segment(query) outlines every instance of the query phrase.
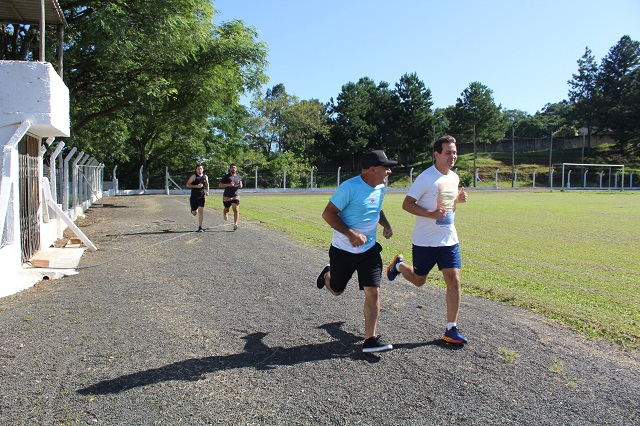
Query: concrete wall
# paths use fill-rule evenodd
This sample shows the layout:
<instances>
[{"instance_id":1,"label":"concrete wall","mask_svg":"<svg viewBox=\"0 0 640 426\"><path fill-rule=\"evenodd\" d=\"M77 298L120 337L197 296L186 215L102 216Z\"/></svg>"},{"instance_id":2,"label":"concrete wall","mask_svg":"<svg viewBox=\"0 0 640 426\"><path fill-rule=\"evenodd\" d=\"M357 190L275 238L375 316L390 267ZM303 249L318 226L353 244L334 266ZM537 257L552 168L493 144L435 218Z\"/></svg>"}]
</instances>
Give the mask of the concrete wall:
<instances>
[{"instance_id":1,"label":"concrete wall","mask_svg":"<svg viewBox=\"0 0 640 426\"><path fill-rule=\"evenodd\" d=\"M0 61L0 146L2 154L1 168L2 166L0 204L0 227L5 243L0 249L0 297L9 295L33 285L40 279L39 275L23 270L21 262L21 245L19 215L19 156L17 150L17 145L25 133L40 139L59 136L66 137L70 136L69 91L50 63L15 61ZM41 248L51 246L65 227L57 217L45 224L42 210L47 208L41 192L40 199ZM40 157L39 177L42 178L42 157Z\"/></svg>"},{"instance_id":2,"label":"concrete wall","mask_svg":"<svg viewBox=\"0 0 640 426\"><path fill-rule=\"evenodd\" d=\"M8 126L15 126L26 121L32 122L28 133L42 137L55 136L70 137L69 91L50 63L15 61L0 61L0 130ZM0 143L4 142L7 138L0 138Z\"/></svg>"}]
</instances>

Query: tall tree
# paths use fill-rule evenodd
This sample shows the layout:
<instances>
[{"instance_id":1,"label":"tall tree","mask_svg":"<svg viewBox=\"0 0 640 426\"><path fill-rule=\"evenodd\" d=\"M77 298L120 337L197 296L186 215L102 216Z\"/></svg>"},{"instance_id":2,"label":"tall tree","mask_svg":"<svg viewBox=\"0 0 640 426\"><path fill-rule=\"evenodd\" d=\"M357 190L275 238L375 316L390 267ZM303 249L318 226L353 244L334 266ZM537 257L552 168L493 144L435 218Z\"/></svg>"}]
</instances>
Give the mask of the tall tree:
<instances>
[{"instance_id":1,"label":"tall tree","mask_svg":"<svg viewBox=\"0 0 640 426\"><path fill-rule=\"evenodd\" d=\"M333 154L332 158L346 160L353 168L357 166L356 162L358 157L367 150L373 148L378 149L385 148L380 145L381 128L383 124L379 120L381 115L379 107L385 105L380 101L391 98L387 83L383 82L378 86L369 77L363 77L356 83L350 82L342 86L342 90L335 102L331 100L328 112L332 118L332 125L331 144L328 151Z\"/></svg>"},{"instance_id":2,"label":"tall tree","mask_svg":"<svg viewBox=\"0 0 640 426\"><path fill-rule=\"evenodd\" d=\"M591 147L591 135L592 127L596 124L598 95L597 77L598 67L590 49L587 47L584 54L578 61L578 73L572 75L573 79L568 81L569 87L569 99L573 106L573 112L574 118L580 125L587 128L588 141L587 148L590 153Z\"/></svg>"},{"instance_id":3,"label":"tall tree","mask_svg":"<svg viewBox=\"0 0 640 426\"><path fill-rule=\"evenodd\" d=\"M601 95L598 110L598 116L603 130L608 128L614 131L621 151L640 151L640 102L638 98L640 79L640 42L633 40L625 34L616 45L611 48L607 55L601 62L597 79Z\"/></svg>"},{"instance_id":4,"label":"tall tree","mask_svg":"<svg viewBox=\"0 0 640 426\"><path fill-rule=\"evenodd\" d=\"M459 135L468 135L472 133L474 128L477 142L491 143L502 139L508 126L502 117L500 105L496 105L492 97L493 91L479 82L472 82L462 93L448 117L450 124L450 132Z\"/></svg>"},{"instance_id":5,"label":"tall tree","mask_svg":"<svg viewBox=\"0 0 640 426\"><path fill-rule=\"evenodd\" d=\"M61 4L70 25L65 33L65 80L70 90L72 119L73 143L91 152L101 161L108 158L113 147L123 147L121 159L134 161L133 168L143 165L147 171L161 158L175 158L204 152L203 142L208 118L223 114L239 102L240 95L256 89L265 81L266 46L257 40L257 31L238 21L225 22L218 26L213 25L214 8L209 0L169 0L160 2L126 1L107 2L62 0ZM97 128L115 127L121 131L107 137L95 138ZM171 150L174 156L163 156Z\"/></svg>"},{"instance_id":6,"label":"tall tree","mask_svg":"<svg viewBox=\"0 0 640 426\"><path fill-rule=\"evenodd\" d=\"M393 156L399 154L402 162L410 164L415 161L419 153L429 152L432 144L434 117L431 109L433 105L431 92L418 77L415 73L403 75L395 86L394 94L397 99L396 114L392 117L395 121L395 133L394 142L388 152Z\"/></svg>"},{"instance_id":7,"label":"tall tree","mask_svg":"<svg viewBox=\"0 0 640 426\"><path fill-rule=\"evenodd\" d=\"M284 85L280 83L267 90L265 95L257 94L251 104L251 110L254 117L251 127L250 137L252 145L260 149L265 157L269 157L273 153L283 151L285 133L284 112L286 108L298 101L297 97L288 94Z\"/></svg>"},{"instance_id":8,"label":"tall tree","mask_svg":"<svg viewBox=\"0 0 640 426\"><path fill-rule=\"evenodd\" d=\"M288 152L292 152L299 158L304 158L308 161L323 157L320 144L328 138L330 126L328 116L326 112L326 106L316 99L298 101L283 110L283 116L285 128L283 151Z\"/></svg>"},{"instance_id":9,"label":"tall tree","mask_svg":"<svg viewBox=\"0 0 640 426\"><path fill-rule=\"evenodd\" d=\"M0 60L19 60L23 61L36 59L39 57L35 53L38 48L39 31L37 26L25 24L14 24L0 23Z\"/></svg>"}]
</instances>

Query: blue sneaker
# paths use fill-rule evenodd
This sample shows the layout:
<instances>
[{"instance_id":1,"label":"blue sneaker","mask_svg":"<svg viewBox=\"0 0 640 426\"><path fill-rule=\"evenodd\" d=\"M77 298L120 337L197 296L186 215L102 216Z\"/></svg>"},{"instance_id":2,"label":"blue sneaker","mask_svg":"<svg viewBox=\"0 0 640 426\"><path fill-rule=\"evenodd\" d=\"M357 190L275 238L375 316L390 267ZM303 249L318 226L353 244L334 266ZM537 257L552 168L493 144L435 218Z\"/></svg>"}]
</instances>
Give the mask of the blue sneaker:
<instances>
[{"instance_id":1,"label":"blue sneaker","mask_svg":"<svg viewBox=\"0 0 640 426\"><path fill-rule=\"evenodd\" d=\"M461 335L458 328L455 326L450 329L445 331L445 333L443 337L443 340L450 343L459 344L463 344L467 343L468 339Z\"/></svg>"},{"instance_id":2,"label":"blue sneaker","mask_svg":"<svg viewBox=\"0 0 640 426\"><path fill-rule=\"evenodd\" d=\"M396 265L403 262L404 260L402 255L398 253L394 258L390 265L387 267L386 272L387 277L389 281L393 281L400 273L396 270Z\"/></svg>"}]
</instances>

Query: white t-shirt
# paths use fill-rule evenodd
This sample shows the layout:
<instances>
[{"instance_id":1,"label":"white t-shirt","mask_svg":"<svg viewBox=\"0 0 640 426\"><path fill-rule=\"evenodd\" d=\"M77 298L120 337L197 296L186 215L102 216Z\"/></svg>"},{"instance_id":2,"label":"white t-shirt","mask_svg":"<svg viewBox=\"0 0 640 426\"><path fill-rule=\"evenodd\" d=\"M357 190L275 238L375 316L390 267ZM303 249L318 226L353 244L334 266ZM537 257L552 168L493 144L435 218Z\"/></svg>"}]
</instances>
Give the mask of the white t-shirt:
<instances>
[{"instance_id":1,"label":"white t-shirt","mask_svg":"<svg viewBox=\"0 0 640 426\"><path fill-rule=\"evenodd\" d=\"M454 224L456 201L458 194L459 176L451 170L446 176L439 172L435 166L431 166L420 174L410 188L407 195L417 200L418 205L428 210L434 210L440 203L447 210L446 218L438 220L417 216L412 236L412 243L417 246L430 247L451 246L458 243L458 237Z\"/></svg>"}]
</instances>

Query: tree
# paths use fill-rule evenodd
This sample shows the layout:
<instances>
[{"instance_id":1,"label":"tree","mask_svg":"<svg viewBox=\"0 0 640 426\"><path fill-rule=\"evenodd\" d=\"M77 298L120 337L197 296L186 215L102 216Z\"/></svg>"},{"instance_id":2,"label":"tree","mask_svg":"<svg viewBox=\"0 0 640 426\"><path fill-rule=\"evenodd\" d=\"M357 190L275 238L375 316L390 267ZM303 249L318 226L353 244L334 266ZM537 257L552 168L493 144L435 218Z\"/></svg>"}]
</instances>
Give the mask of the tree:
<instances>
[{"instance_id":1,"label":"tree","mask_svg":"<svg viewBox=\"0 0 640 426\"><path fill-rule=\"evenodd\" d=\"M618 142L618 146L621 151L638 151L640 147L640 103L638 99L640 80L640 44L625 34L616 45L612 47L607 55L601 62L597 77L597 82L601 95L598 104L598 118L601 130L610 129L614 131Z\"/></svg>"},{"instance_id":2,"label":"tree","mask_svg":"<svg viewBox=\"0 0 640 426\"><path fill-rule=\"evenodd\" d=\"M496 106L492 97L492 90L479 82L472 82L462 93L460 98L458 98L455 106L449 110L447 117L450 123L449 132L455 135L468 135L473 132L475 125L475 133L477 142L491 143L502 139L508 126L502 118L501 109L500 105Z\"/></svg>"},{"instance_id":3,"label":"tree","mask_svg":"<svg viewBox=\"0 0 640 426\"><path fill-rule=\"evenodd\" d=\"M411 164L415 161L419 153L429 152L432 144L433 127L435 122L431 109L433 105L431 98L431 92L418 77L415 73L403 75L395 86L394 95L396 99L395 105L396 109L393 115L395 133L393 145L389 149L389 155L394 156L399 153L401 161Z\"/></svg>"},{"instance_id":4,"label":"tree","mask_svg":"<svg viewBox=\"0 0 640 426\"><path fill-rule=\"evenodd\" d=\"M553 132L555 137L560 137L567 136L567 131L575 133L575 129L572 125L571 118L574 114L572 109L573 107L567 100L556 103L547 103L541 112L536 113L542 123L547 131L547 137L549 132Z\"/></svg>"},{"instance_id":5,"label":"tree","mask_svg":"<svg viewBox=\"0 0 640 426\"><path fill-rule=\"evenodd\" d=\"M24 61L37 59L36 49L38 49L39 31L37 26L25 24L12 24L0 23L0 60L17 60Z\"/></svg>"},{"instance_id":6,"label":"tree","mask_svg":"<svg viewBox=\"0 0 640 426\"><path fill-rule=\"evenodd\" d=\"M591 149L591 131L596 122L598 97L597 76L598 67L590 49L587 47L584 54L578 61L578 74L572 74L572 80L567 81L570 87L569 94L569 99L573 106L573 118L579 123L587 128L588 140L587 148L589 153Z\"/></svg>"},{"instance_id":7,"label":"tree","mask_svg":"<svg viewBox=\"0 0 640 426\"><path fill-rule=\"evenodd\" d=\"M238 104L241 94L255 90L265 81L266 46L257 40L257 31L236 20L213 26L214 9L208 0L172 0L160 2L80 2L63 0L61 4L70 25L65 33L65 80L70 90L73 143L102 161L115 156L111 154L114 146L122 148L120 159L133 161L132 169L143 165L147 172L159 159L176 159L181 156L205 156L204 141L209 118L226 114L229 109ZM120 131L112 136L99 133L101 138L96 137L96 128L115 127Z\"/></svg>"},{"instance_id":8,"label":"tree","mask_svg":"<svg viewBox=\"0 0 640 426\"><path fill-rule=\"evenodd\" d=\"M526 111L519 110L515 109L504 109L502 112L503 119L508 126L509 126L503 138L511 139L512 133L512 126L513 128L513 133L515 138L515 131L521 122L531 117ZM520 136L518 133L518 139Z\"/></svg>"},{"instance_id":9,"label":"tree","mask_svg":"<svg viewBox=\"0 0 640 426\"><path fill-rule=\"evenodd\" d=\"M282 152L285 142L285 130L284 113L285 109L298 101L297 97L288 94L284 85L280 83L267 90L263 98L258 93L252 102L252 112L256 119L252 123L252 129L251 136L253 145L260 148L265 157L269 157L272 152Z\"/></svg>"},{"instance_id":10,"label":"tree","mask_svg":"<svg viewBox=\"0 0 640 426\"><path fill-rule=\"evenodd\" d=\"M330 125L328 116L326 110L326 106L316 99L304 100L292 104L285 108L283 112L283 118L285 129L282 147L284 152L292 152L300 159L304 158L307 161L311 161L316 158L323 157L322 149L320 144L329 137Z\"/></svg>"},{"instance_id":11,"label":"tree","mask_svg":"<svg viewBox=\"0 0 640 426\"><path fill-rule=\"evenodd\" d=\"M356 169L356 160L363 153L370 149L385 149L381 144L381 135L385 133L380 131L384 126L386 120L381 122L380 118L384 115L381 111L386 110L385 99L389 101L391 96L386 81L377 86L374 81L367 77L363 77L356 83L350 82L342 86L342 90L335 101L331 100L328 111L332 119L331 140L327 152L332 154L333 159L339 160L347 160L352 167Z\"/></svg>"}]
</instances>

